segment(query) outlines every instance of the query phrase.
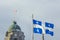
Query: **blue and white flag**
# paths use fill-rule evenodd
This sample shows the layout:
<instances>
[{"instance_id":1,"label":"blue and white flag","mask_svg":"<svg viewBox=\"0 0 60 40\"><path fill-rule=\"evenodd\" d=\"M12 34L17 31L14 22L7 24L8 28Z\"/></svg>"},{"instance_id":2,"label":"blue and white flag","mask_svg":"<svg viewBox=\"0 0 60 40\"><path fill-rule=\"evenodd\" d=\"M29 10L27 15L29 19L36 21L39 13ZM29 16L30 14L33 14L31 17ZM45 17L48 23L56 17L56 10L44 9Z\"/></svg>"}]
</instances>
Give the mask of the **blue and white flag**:
<instances>
[{"instance_id":1,"label":"blue and white flag","mask_svg":"<svg viewBox=\"0 0 60 40\"><path fill-rule=\"evenodd\" d=\"M46 22L45 23L45 27L43 26L41 21L38 21L33 19L33 22L34 26L33 31L34 33L43 34L50 34L52 37L54 34L54 32L49 29L53 28L52 29L54 28L54 24Z\"/></svg>"},{"instance_id":2,"label":"blue and white flag","mask_svg":"<svg viewBox=\"0 0 60 40\"><path fill-rule=\"evenodd\" d=\"M45 33L45 32L42 26L42 22L40 21L35 20L33 19L34 28L33 31L35 33L39 33L40 34Z\"/></svg>"}]
</instances>

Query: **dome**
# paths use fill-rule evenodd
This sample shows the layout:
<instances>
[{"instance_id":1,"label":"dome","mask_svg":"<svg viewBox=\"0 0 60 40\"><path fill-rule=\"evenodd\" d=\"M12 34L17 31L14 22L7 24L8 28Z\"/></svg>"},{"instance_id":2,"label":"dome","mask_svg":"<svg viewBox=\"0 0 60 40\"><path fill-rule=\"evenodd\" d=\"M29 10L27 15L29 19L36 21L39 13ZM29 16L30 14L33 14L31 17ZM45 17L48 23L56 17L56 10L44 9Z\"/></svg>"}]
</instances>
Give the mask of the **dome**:
<instances>
[{"instance_id":1,"label":"dome","mask_svg":"<svg viewBox=\"0 0 60 40\"><path fill-rule=\"evenodd\" d=\"M21 28L17 25L16 21L13 21L13 23L8 30L8 32L10 32L14 30L21 30Z\"/></svg>"}]
</instances>

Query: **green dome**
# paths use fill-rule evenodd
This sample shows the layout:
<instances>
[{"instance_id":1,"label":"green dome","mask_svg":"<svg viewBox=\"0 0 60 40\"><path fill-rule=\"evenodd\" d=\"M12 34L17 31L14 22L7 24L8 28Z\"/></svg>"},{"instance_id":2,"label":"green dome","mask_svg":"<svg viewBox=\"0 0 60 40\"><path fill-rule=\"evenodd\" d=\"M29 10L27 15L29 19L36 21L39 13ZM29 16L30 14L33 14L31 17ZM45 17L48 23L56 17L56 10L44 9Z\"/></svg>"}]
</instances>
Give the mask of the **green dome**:
<instances>
[{"instance_id":1,"label":"green dome","mask_svg":"<svg viewBox=\"0 0 60 40\"><path fill-rule=\"evenodd\" d=\"M20 30L22 30L20 28L14 20L13 23L8 30L8 32L10 32L17 29Z\"/></svg>"}]
</instances>

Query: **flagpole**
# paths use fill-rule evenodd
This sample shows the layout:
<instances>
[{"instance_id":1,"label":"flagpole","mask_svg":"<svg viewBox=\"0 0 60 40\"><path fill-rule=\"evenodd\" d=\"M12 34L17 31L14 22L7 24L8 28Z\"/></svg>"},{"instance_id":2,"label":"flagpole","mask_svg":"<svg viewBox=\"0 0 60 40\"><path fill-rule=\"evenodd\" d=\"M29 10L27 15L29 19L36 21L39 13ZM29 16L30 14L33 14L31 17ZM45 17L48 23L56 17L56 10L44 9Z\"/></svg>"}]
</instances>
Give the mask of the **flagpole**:
<instances>
[{"instance_id":1,"label":"flagpole","mask_svg":"<svg viewBox=\"0 0 60 40\"><path fill-rule=\"evenodd\" d=\"M34 40L34 33L32 33L32 40ZM34 17L32 13L32 21L33 21L33 17ZM34 29L34 26L32 22L32 26Z\"/></svg>"},{"instance_id":2,"label":"flagpole","mask_svg":"<svg viewBox=\"0 0 60 40\"><path fill-rule=\"evenodd\" d=\"M44 40L44 34L42 34L42 40Z\"/></svg>"},{"instance_id":3,"label":"flagpole","mask_svg":"<svg viewBox=\"0 0 60 40\"><path fill-rule=\"evenodd\" d=\"M42 39L43 40L44 40L45 30L44 26L42 26L43 28Z\"/></svg>"}]
</instances>

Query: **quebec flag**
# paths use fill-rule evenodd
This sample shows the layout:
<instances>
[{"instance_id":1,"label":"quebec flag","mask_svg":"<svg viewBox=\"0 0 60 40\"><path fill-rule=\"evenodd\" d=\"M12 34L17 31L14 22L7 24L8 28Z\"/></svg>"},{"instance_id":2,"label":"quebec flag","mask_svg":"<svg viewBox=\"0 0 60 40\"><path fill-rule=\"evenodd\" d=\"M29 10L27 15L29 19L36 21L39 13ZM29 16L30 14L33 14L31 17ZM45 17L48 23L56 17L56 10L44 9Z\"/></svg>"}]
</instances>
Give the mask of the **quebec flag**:
<instances>
[{"instance_id":1,"label":"quebec flag","mask_svg":"<svg viewBox=\"0 0 60 40\"><path fill-rule=\"evenodd\" d=\"M40 21L35 20L33 19L34 28L33 29L34 34L35 33L42 34L44 32L45 34L45 32L42 26L42 22Z\"/></svg>"},{"instance_id":2,"label":"quebec flag","mask_svg":"<svg viewBox=\"0 0 60 40\"><path fill-rule=\"evenodd\" d=\"M34 20L33 18L33 25L34 23L33 31L34 33L43 34L50 34L52 37L54 34L54 32L49 29L52 29L54 28L54 24L46 22L45 23L45 27L42 26L42 22L40 21Z\"/></svg>"}]
</instances>

